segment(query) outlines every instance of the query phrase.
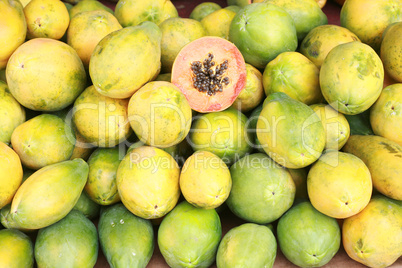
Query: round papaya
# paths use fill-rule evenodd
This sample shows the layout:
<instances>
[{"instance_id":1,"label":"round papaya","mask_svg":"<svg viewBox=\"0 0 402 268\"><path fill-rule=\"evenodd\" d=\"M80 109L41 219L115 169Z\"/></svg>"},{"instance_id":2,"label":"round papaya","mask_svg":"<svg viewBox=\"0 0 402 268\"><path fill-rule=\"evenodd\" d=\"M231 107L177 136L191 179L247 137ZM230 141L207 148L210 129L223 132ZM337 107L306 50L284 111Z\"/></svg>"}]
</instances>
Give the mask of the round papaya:
<instances>
[{"instance_id":1,"label":"round papaya","mask_svg":"<svg viewBox=\"0 0 402 268\"><path fill-rule=\"evenodd\" d=\"M180 194L179 181L180 170L178 165L174 158L166 152L155 147L147 146L141 146L130 151L122 160L117 170L116 179L117 186L120 197L123 203L133 214L146 219L152 219L159 218L165 215L175 207L179 199Z\"/></svg>"},{"instance_id":2,"label":"round papaya","mask_svg":"<svg viewBox=\"0 0 402 268\"><path fill-rule=\"evenodd\" d=\"M349 153L345 153L334 150L330 150L321 157L317 162L313 164L308 174L307 183L308 195L313 206L322 213L328 216L341 219L350 217L360 212L369 203L372 193L372 184L370 171L361 159Z\"/></svg>"},{"instance_id":3,"label":"round papaya","mask_svg":"<svg viewBox=\"0 0 402 268\"><path fill-rule=\"evenodd\" d=\"M215 209L208 209L198 208L193 206L184 200L176 206L169 214L164 217L159 227L157 236L159 248L165 260L170 267L210 267L215 260L216 254L222 233L221 221L219 216Z\"/></svg>"},{"instance_id":4,"label":"round papaya","mask_svg":"<svg viewBox=\"0 0 402 268\"><path fill-rule=\"evenodd\" d=\"M85 67L88 69L91 55L96 46L102 38L112 32L122 28L115 17L105 10L97 10L93 11L90 11L79 13L71 19L69 27L67 31L67 43L74 48L81 59ZM82 1L81 3L100 2L96 1Z\"/></svg>"},{"instance_id":5,"label":"round papaya","mask_svg":"<svg viewBox=\"0 0 402 268\"><path fill-rule=\"evenodd\" d=\"M347 0L343 5L340 14L340 25L348 29L352 32L357 35L360 40L372 47L375 51L379 52L380 50L382 35L387 26L391 24L402 20L402 3L398 0L384 0L380 1L376 0Z\"/></svg>"},{"instance_id":6,"label":"round papaya","mask_svg":"<svg viewBox=\"0 0 402 268\"><path fill-rule=\"evenodd\" d=\"M277 164L270 158L264 154L260 153L245 156L231 166L230 171L232 179L232 189L226 203L231 211L239 217L249 222L261 224L266 224L274 221L281 217L292 205L295 197L295 185L290 174L287 169L282 167Z\"/></svg>"},{"instance_id":7,"label":"round papaya","mask_svg":"<svg viewBox=\"0 0 402 268\"><path fill-rule=\"evenodd\" d=\"M197 151L186 160L181 171L179 181L180 185L180 189L185 199L191 204L197 207L208 209L217 208L225 202L229 195L231 189L232 183L230 172L227 166L223 161L223 160L214 154L207 151Z\"/></svg>"},{"instance_id":8,"label":"round papaya","mask_svg":"<svg viewBox=\"0 0 402 268\"><path fill-rule=\"evenodd\" d=\"M341 242L341 231L336 219L332 218L321 213L312 206L310 202L306 201L298 204L285 213L278 222L277 231L278 242L282 251L286 258L294 264L300 267L321 267L329 262L339 250Z\"/></svg>"},{"instance_id":9,"label":"round papaya","mask_svg":"<svg viewBox=\"0 0 402 268\"><path fill-rule=\"evenodd\" d=\"M1 128L0 137L0 142L8 144L10 143L12 134L16 127L17 127L26 121L26 115L25 110L20 104L13 96L10 92L6 83L0 81L0 130Z\"/></svg>"},{"instance_id":10,"label":"round papaya","mask_svg":"<svg viewBox=\"0 0 402 268\"><path fill-rule=\"evenodd\" d=\"M15 229L6 229L4 230L0 230L0 244L2 245L0 248L0 267L15 268L29 268L34 267L34 248L33 244L31 240L27 235L20 231Z\"/></svg>"},{"instance_id":11,"label":"round papaya","mask_svg":"<svg viewBox=\"0 0 402 268\"><path fill-rule=\"evenodd\" d=\"M71 129L62 119L55 115L49 114L42 114L31 119L18 126L14 131L11 138L11 144L20 157L23 165L31 169L39 169L48 165L64 161L70 159L74 148L75 141L75 137Z\"/></svg>"},{"instance_id":12,"label":"round papaya","mask_svg":"<svg viewBox=\"0 0 402 268\"><path fill-rule=\"evenodd\" d=\"M115 15L118 20L123 27L135 26L145 21L150 21L158 25L167 19L174 17L178 17L178 13L176 8L173 3L169 0L157 0L153 1L133 0L119 0L116 5L115 10Z\"/></svg>"},{"instance_id":13,"label":"round papaya","mask_svg":"<svg viewBox=\"0 0 402 268\"><path fill-rule=\"evenodd\" d=\"M330 51L322 64L319 77L322 94L328 103L335 109L342 113L352 115L361 113L368 109L377 99L381 93L383 87L384 71L382 61L375 51L369 46L358 41L354 41L336 46Z\"/></svg>"},{"instance_id":14,"label":"round papaya","mask_svg":"<svg viewBox=\"0 0 402 268\"><path fill-rule=\"evenodd\" d=\"M384 137L397 143L402 146L402 83L398 83L389 86L383 89L379 98L370 109L370 120L371 126L375 134Z\"/></svg>"},{"instance_id":15,"label":"round papaya","mask_svg":"<svg viewBox=\"0 0 402 268\"><path fill-rule=\"evenodd\" d=\"M58 0L32 0L24 7L24 12L27 24L27 36L29 39L38 38L50 38L58 40L62 38L66 31L69 25L70 20L69 13L66 7L62 1Z\"/></svg>"},{"instance_id":16,"label":"round papaya","mask_svg":"<svg viewBox=\"0 0 402 268\"><path fill-rule=\"evenodd\" d=\"M172 69L172 83L176 85L184 94L193 110L203 113L220 111L230 107L245 86L247 73L244 59L242 55L235 45L225 39L218 37L208 37L200 38L191 42L182 48L174 61Z\"/></svg>"},{"instance_id":17,"label":"round papaya","mask_svg":"<svg viewBox=\"0 0 402 268\"><path fill-rule=\"evenodd\" d=\"M228 40L229 38L229 31L230 25L232 20L236 14L236 12L226 9L220 9L213 12L202 19L201 22L206 31L206 35L211 36L217 36Z\"/></svg>"},{"instance_id":18,"label":"round papaya","mask_svg":"<svg viewBox=\"0 0 402 268\"><path fill-rule=\"evenodd\" d=\"M345 43L356 41L360 41L356 35L346 28L336 25L322 25L314 28L307 34L303 40L300 45L300 52L304 55L311 61L320 69L323 62L326 57L331 49L338 45Z\"/></svg>"},{"instance_id":19,"label":"round papaya","mask_svg":"<svg viewBox=\"0 0 402 268\"><path fill-rule=\"evenodd\" d=\"M98 11L102 10L114 15L114 14L113 10L106 6L101 2L96 0L88 0L84 1L79 1L78 3L71 7L70 11L69 9L70 21L76 15L83 12L94 11Z\"/></svg>"},{"instance_id":20,"label":"round papaya","mask_svg":"<svg viewBox=\"0 0 402 268\"><path fill-rule=\"evenodd\" d=\"M229 35L229 40L235 44L241 52L248 63L259 69L265 68L266 64L282 52L289 51L295 51L297 47L298 43L295 24L293 18L288 14L286 10L281 7L265 1L266 2L249 4L240 10L233 19L230 26Z\"/></svg>"},{"instance_id":21,"label":"round papaya","mask_svg":"<svg viewBox=\"0 0 402 268\"><path fill-rule=\"evenodd\" d=\"M203 2L194 7L194 8L191 13L190 12L189 18L194 19L200 21L205 17L213 12L222 8L219 4L212 2Z\"/></svg>"},{"instance_id":22,"label":"round papaya","mask_svg":"<svg viewBox=\"0 0 402 268\"><path fill-rule=\"evenodd\" d=\"M151 22L145 22L140 25L133 27L127 27L110 33L103 38L96 46L90 58L89 73L96 90L101 94L108 97L122 99L131 97L135 91L147 82L152 80L159 73L160 69L161 48L160 45L162 35L158 26Z\"/></svg>"},{"instance_id":23,"label":"round papaya","mask_svg":"<svg viewBox=\"0 0 402 268\"><path fill-rule=\"evenodd\" d=\"M192 115L191 108L182 92L173 84L169 82L159 81L154 81L146 84L137 91L130 99L128 106L128 119L131 126L138 138L147 145L163 148L169 147L177 144L185 139L190 130Z\"/></svg>"},{"instance_id":24,"label":"round papaya","mask_svg":"<svg viewBox=\"0 0 402 268\"><path fill-rule=\"evenodd\" d=\"M10 91L20 104L32 110L39 111L55 111L60 110L73 103L80 93L85 89L86 83L86 73L82 62L75 50L71 47L63 42L48 38L36 38L23 43L11 56L7 65L6 76Z\"/></svg>"},{"instance_id":25,"label":"round papaya","mask_svg":"<svg viewBox=\"0 0 402 268\"><path fill-rule=\"evenodd\" d=\"M9 58L14 51L25 41L27 30L27 26L24 13L23 8L20 1L12 0L0 0L0 10L2 10L2 16L0 20L0 28L2 29L2 33L0 37L0 47L2 48L0 51L0 69L4 69L6 66Z\"/></svg>"},{"instance_id":26,"label":"round papaya","mask_svg":"<svg viewBox=\"0 0 402 268\"><path fill-rule=\"evenodd\" d=\"M264 267L269 268L273 267L274 262L276 258L277 248L277 243L275 237L270 229L266 226L250 223L247 223L237 226L229 230L223 237L219 245L216 258L217 267L228 268L240 266L247 267Z\"/></svg>"},{"instance_id":27,"label":"round papaya","mask_svg":"<svg viewBox=\"0 0 402 268\"><path fill-rule=\"evenodd\" d=\"M177 55L184 46L192 41L193 41L206 35L205 30L201 23L193 19L184 18L180 18L171 18L166 20L159 25L162 33L161 46L161 65L162 63L161 71L165 73L170 73L175 59Z\"/></svg>"},{"instance_id":28,"label":"round papaya","mask_svg":"<svg viewBox=\"0 0 402 268\"><path fill-rule=\"evenodd\" d=\"M376 195L371 200L364 210L357 214L344 220L342 231L343 243L346 252L350 258L369 267L386 267L390 266L402 256L402 201L397 201L381 195Z\"/></svg>"},{"instance_id":29,"label":"round papaya","mask_svg":"<svg viewBox=\"0 0 402 268\"><path fill-rule=\"evenodd\" d=\"M319 81L319 69L305 56L298 52L283 52L267 64L264 70L263 77L263 84L265 92L267 96L275 92L283 92L292 98L308 105L320 102L323 98L320 88Z\"/></svg>"}]
</instances>

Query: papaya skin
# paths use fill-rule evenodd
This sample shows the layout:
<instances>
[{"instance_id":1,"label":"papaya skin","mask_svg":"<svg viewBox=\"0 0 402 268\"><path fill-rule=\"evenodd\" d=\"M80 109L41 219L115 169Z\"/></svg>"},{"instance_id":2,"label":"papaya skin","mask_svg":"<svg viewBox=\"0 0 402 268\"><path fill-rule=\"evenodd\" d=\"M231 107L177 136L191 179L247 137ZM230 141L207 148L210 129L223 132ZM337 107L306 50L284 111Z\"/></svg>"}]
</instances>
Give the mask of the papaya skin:
<instances>
[{"instance_id":1,"label":"papaya skin","mask_svg":"<svg viewBox=\"0 0 402 268\"><path fill-rule=\"evenodd\" d=\"M19 1L13 0L0 0L0 10L2 10L2 17L0 20L0 28L2 29L2 33L0 36L0 47L2 48L0 51L0 69L4 69L6 66L9 58L12 54L25 40L27 31L27 27L23 9L23 7Z\"/></svg>"},{"instance_id":2,"label":"papaya skin","mask_svg":"<svg viewBox=\"0 0 402 268\"><path fill-rule=\"evenodd\" d=\"M344 220L342 229L343 245L349 257L369 267L374 267L379 268L391 266L402 254L402 202L391 199L381 195L375 195L363 211L356 215Z\"/></svg>"},{"instance_id":3,"label":"papaya skin","mask_svg":"<svg viewBox=\"0 0 402 268\"><path fill-rule=\"evenodd\" d=\"M373 135L351 135L342 150L349 153L353 154L362 159L369 169L372 177L373 185L379 192L391 198L398 200L402 200L402 185L400 179L402 176L402 146L394 142L382 137Z\"/></svg>"},{"instance_id":4,"label":"papaya skin","mask_svg":"<svg viewBox=\"0 0 402 268\"><path fill-rule=\"evenodd\" d=\"M20 159L17 153L12 149L2 142L0 142L0 209L11 202L14 195L18 189L21 184L23 175L23 171Z\"/></svg>"},{"instance_id":5,"label":"papaya skin","mask_svg":"<svg viewBox=\"0 0 402 268\"><path fill-rule=\"evenodd\" d=\"M397 83L384 88L379 98L374 105L370 108L370 123L373 130L376 135L384 137L397 143L402 146L402 83Z\"/></svg>"},{"instance_id":6,"label":"papaya skin","mask_svg":"<svg viewBox=\"0 0 402 268\"><path fill-rule=\"evenodd\" d=\"M31 240L27 235L22 232L18 230L12 229L5 229L0 231L0 245L1 243L0 252L0 267L15 268L27 268L34 267L34 251L33 244Z\"/></svg>"}]
</instances>

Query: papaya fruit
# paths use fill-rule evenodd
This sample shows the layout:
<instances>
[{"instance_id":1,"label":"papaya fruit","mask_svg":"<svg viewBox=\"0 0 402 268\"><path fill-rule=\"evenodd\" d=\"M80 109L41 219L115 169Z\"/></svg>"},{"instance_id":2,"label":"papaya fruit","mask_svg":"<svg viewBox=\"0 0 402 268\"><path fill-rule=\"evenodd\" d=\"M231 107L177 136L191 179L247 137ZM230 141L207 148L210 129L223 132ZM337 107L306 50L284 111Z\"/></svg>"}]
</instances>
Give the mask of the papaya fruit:
<instances>
[{"instance_id":1,"label":"papaya fruit","mask_svg":"<svg viewBox=\"0 0 402 268\"><path fill-rule=\"evenodd\" d=\"M74 49L63 42L48 38L36 38L23 43L11 56L7 65L6 73L9 89L17 101L22 105L32 110L49 112L63 109L72 104L81 92L85 89L86 83L86 73L82 62Z\"/></svg>"},{"instance_id":2,"label":"papaya fruit","mask_svg":"<svg viewBox=\"0 0 402 268\"><path fill-rule=\"evenodd\" d=\"M203 2L194 7L194 8L191 13L190 12L189 18L194 19L198 21L200 21L205 17L213 12L222 8L220 5L214 2Z\"/></svg>"},{"instance_id":3,"label":"papaya fruit","mask_svg":"<svg viewBox=\"0 0 402 268\"><path fill-rule=\"evenodd\" d=\"M169 147L177 144L185 139L190 130L192 117L191 107L187 101L185 95L173 84L169 82L159 81L153 81L146 84L137 91L130 99L128 105L128 119L131 126L138 138L147 145L163 148Z\"/></svg>"},{"instance_id":4,"label":"papaya fruit","mask_svg":"<svg viewBox=\"0 0 402 268\"><path fill-rule=\"evenodd\" d=\"M105 10L95 10L93 11L88 11L79 13L71 19L67 32L67 44L74 48L81 59L86 69L88 69L91 56L93 51L100 40L111 32L121 29L122 27L114 16L109 12ZM79 3L98 3L103 6L100 2L93 0L88 1L83 1ZM76 4L75 8L80 4Z\"/></svg>"},{"instance_id":5,"label":"papaya fruit","mask_svg":"<svg viewBox=\"0 0 402 268\"><path fill-rule=\"evenodd\" d=\"M340 248L341 240L341 231L336 219L332 218L321 213L312 206L310 202L306 201L296 205L287 211L279 220L277 228L277 232L278 242L281 250L287 259L294 264L300 267L320 267L326 264L333 258Z\"/></svg>"},{"instance_id":6,"label":"papaya fruit","mask_svg":"<svg viewBox=\"0 0 402 268\"><path fill-rule=\"evenodd\" d=\"M328 23L328 19L325 13L321 9L316 0L268 0L267 2L276 5L285 9L287 13L291 16L294 21L298 40L301 42L310 31L316 27L327 24Z\"/></svg>"},{"instance_id":7,"label":"papaya fruit","mask_svg":"<svg viewBox=\"0 0 402 268\"><path fill-rule=\"evenodd\" d=\"M382 35L387 26L394 22L402 21L402 3L398 0L385 0L381 1L373 0L349 0L343 4L340 14L340 25L348 29L352 32L357 35L360 40L372 47L375 51L379 52L380 50Z\"/></svg>"},{"instance_id":8,"label":"papaya fruit","mask_svg":"<svg viewBox=\"0 0 402 268\"><path fill-rule=\"evenodd\" d=\"M268 2L261 3L255 3L247 5L240 10L233 19L230 26L229 35L229 40L234 43L243 55L246 62L257 68L264 69L267 63L283 52L296 50L298 43L295 24L293 19L286 10L278 6Z\"/></svg>"},{"instance_id":9,"label":"papaya fruit","mask_svg":"<svg viewBox=\"0 0 402 268\"><path fill-rule=\"evenodd\" d=\"M35 253L35 257L38 267L63 267L90 268L94 267L98 257L98 248L99 246L97 230L94 224L81 212L76 210L72 210L61 220L51 225L41 229L39 231L36 238L34 251Z\"/></svg>"},{"instance_id":10,"label":"papaya fruit","mask_svg":"<svg viewBox=\"0 0 402 268\"><path fill-rule=\"evenodd\" d=\"M211 36L217 36L228 40L229 38L229 33L230 25L232 20L236 14L236 12L226 9L219 9L206 16L201 20L201 24L202 24L206 32L206 35Z\"/></svg>"},{"instance_id":11,"label":"papaya fruit","mask_svg":"<svg viewBox=\"0 0 402 268\"><path fill-rule=\"evenodd\" d=\"M375 195L365 209L358 214L344 220L342 230L343 245L346 252L350 258L369 267L386 267L390 266L402 256L402 202L391 199L381 195Z\"/></svg>"},{"instance_id":12,"label":"papaya fruit","mask_svg":"<svg viewBox=\"0 0 402 268\"><path fill-rule=\"evenodd\" d=\"M29 39L38 38L50 38L58 40L62 38L66 31L69 25L70 20L69 13L66 7L62 1L58 0L31 0L24 8L24 12L27 25L27 36Z\"/></svg>"},{"instance_id":13,"label":"papaya fruit","mask_svg":"<svg viewBox=\"0 0 402 268\"><path fill-rule=\"evenodd\" d=\"M352 115L361 113L368 109L377 99L381 93L383 87L384 75L383 65L380 58L371 47L358 41L337 45L330 51L322 64L319 77L322 94L328 103L335 109L344 114L350 114Z\"/></svg>"},{"instance_id":14,"label":"papaya fruit","mask_svg":"<svg viewBox=\"0 0 402 268\"><path fill-rule=\"evenodd\" d=\"M160 46L162 34L158 26L151 22L145 22L140 25L131 27L127 27L110 33L103 38L96 46L90 58L89 71L93 84L99 93L107 97L123 99L131 97L135 91L147 82L153 79L160 71L160 66L161 50ZM111 72L110 69L117 70L119 72Z\"/></svg>"},{"instance_id":15,"label":"papaya fruit","mask_svg":"<svg viewBox=\"0 0 402 268\"><path fill-rule=\"evenodd\" d=\"M233 103L232 106L240 111L244 113L249 111L253 109L260 104L264 97L265 97L262 79L263 79L262 74L259 70L251 65L246 63L246 70L247 74L246 79L246 83L245 87L240 93Z\"/></svg>"},{"instance_id":16,"label":"papaya fruit","mask_svg":"<svg viewBox=\"0 0 402 268\"><path fill-rule=\"evenodd\" d=\"M355 41L360 41L358 37L353 33L346 28L342 27L338 25L321 25L314 28L307 34L303 40L300 45L300 52L316 65L320 69L323 62L326 57L331 49L340 44Z\"/></svg>"},{"instance_id":17,"label":"papaya fruit","mask_svg":"<svg viewBox=\"0 0 402 268\"><path fill-rule=\"evenodd\" d=\"M26 36L27 30L27 26L23 9L23 7L20 1L0 0L0 9L2 14L2 18L0 20L0 26L3 30L2 34L0 38L0 45L2 48L0 52L0 70L5 68L7 64L9 58L13 53L20 45L24 43Z\"/></svg>"},{"instance_id":18,"label":"papaya fruit","mask_svg":"<svg viewBox=\"0 0 402 268\"><path fill-rule=\"evenodd\" d=\"M379 192L391 198L398 200L402 200L402 186L400 182L402 171L402 148L399 144L382 137L374 135L351 135L342 150L345 152L350 153L360 158L367 166L371 174L373 185Z\"/></svg>"},{"instance_id":19,"label":"papaya fruit","mask_svg":"<svg viewBox=\"0 0 402 268\"><path fill-rule=\"evenodd\" d=\"M252 3L254 1L250 0L227 0L227 5L230 6L228 5L233 5L238 6L242 8Z\"/></svg>"},{"instance_id":20,"label":"papaya fruit","mask_svg":"<svg viewBox=\"0 0 402 268\"><path fill-rule=\"evenodd\" d=\"M272 268L276 258L277 248L277 243L275 237L270 229L266 226L250 223L244 223L229 230L223 237L219 245L216 258L217 267L228 268L241 266L246 267L263 267Z\"/></svg>"},{"instance_id":21,"label":"papaya fruit","mask_svg":"<svg viewBox=\"0 0 402 268\"><path fill-rule=\"evenodd\" d=\"M170 73L175 59L177 55L184 46L192 41L193 41L206 35L206 32L203 26L200 22L193 19L183 18L175 17L177 18L171 18L166 20L159 25L162 33L161 46L161 72L166 73Z\"/></svg>"},{"instance_id":22,"label":"papaya fruit","mask_svg":"<svg viewBox=\"0 0 402 268\"><path fill-rule=\"evenodd\" d=\"M333 109L330 105L321 103L317 103L310 106L317 114L319 116L324 128L326 135L326 142L325 149L339 150L343 147L350 135L350 127L348 122L344 115Z\"/></svg>"},{"instance_id":23,"label":"papaya fruit","mask_svg":"<svg viewBox=\"0 0 402 268\"><path fill-rule=\"evenodd\" d=\"M341 219L350 217L362 211L370 201L373 186L369 169L361 159L350 153L341 152L334 150L329 150L323 155L313 164L308 173L307 182L308 195L313 206L320 212L330 217Z\"/></svg>"},{"instance_id":24,"label":"papaya fruit","mask_svg":"<svg viewBox=\"0 0 402 268\"><path fill-rule=\"evenodd\" d=\"M122 203L135 215L143 218L150 219L159 218L165 215L174 208L178 201L180 196L179 181L180 170L176 161L171 155L164 151L155 147L147 146L141 146L128 152L121 162L117 170L116 179L117 187Z\"/></svg>"},{"instance_id":25,"label":"papaya fruit","mask_svg":"<svg viewBox=\"0 0 402 268\"><path fill-rule=\"evenodd\" d=\"M53 164L67 160L69 160L74 150L75 136L70 127L58 116L50 114L41 114L25 122L17 127L14 131L11 138L11 144L20 157L23 165L31 169L37 170L48 165Z\"/></svg>"},{"instance_id":26,"label":"papaya fruit","mask_svg":"<svg viewBox=\"0 0 402 268\"><path fill-rule=\"evenodd\" d=\"M206 113L195 117L189 136L189 141L194 151L202 150L211 152L221 158L225 163L229 165L235 162L251 151L251 138L247 130L247 118L244 114L232 107L223 111Z\"/></svg>"},{"instance_id":27,"label":"papaya fruit","mask_svg":"<svg viewBox=\"0 0 402 268\"><path fill-rule=\"evenodd\" d=\"M0 231L0 245L1 243L0 252L0 267L15 268L34 268L34 249L33 244L31 240L27 235L20 231L15 229L5 229Z\"/></svg>"},{"instance_id":28,"label":"papaya fruit","mask_svg":"<svg viewBox=\"0 0 402 268\"><path fill-rule=\"evenodd\" d=\"M16 192L21 184L23 175L23 171L20 159L17 153L12 149L2 142L0 142L0 204L0 209L11 202Z\"/></svg>"},{"instance_id":29,"label":"papaya fruit","mask_svg":"<svg viewBox=\"0 0 402 268\"><path fill-rule=\"evenodd\" d=\"M141 1L143 0L119 0L115 7L115 15L118 20L123 27L135 26L145 21L149 21L154 23L158 25L167 19L174 17L178 17L178 13L176 8L173 3L169 0Z\"/></svg>"},{"instance_id":30,"label":"papaya fruit","mask_svg":"<svg viewBox=\"0 0 402 268\"><path fill-rule=\"evenodd\" d=\"M99 93L93 85L85 89L77 98L74 103L72 115L73 115L73 122L76 129L89 144L100 147L113 147L125 140L131 134L131 130L127 114L129 99L118 99L105 96Z\"/></svg>"},{"instance_id":31,"label":"papaya fruit","mask_svg":"<svg viewBox=\"0 0 402 268\"><path fill-rule=\"evenodd\" d=\"M85 191L82 191L80 196L78 200L73 209L75 209L79 211L85 215L88 219L94 219L98 217L99 215L100 209L100 205L96 203L92 200L90 198Z\"/></svg>"},{"instance_id":32,"label":"papaya fruit","mask_svg":"<svg viewBox=\"0 0 402 268\"><path fill-rule=\"evenodd\" d=\"M303 168L315 162L320 156L325 146L325 132L322 124L317 114L307 105L291 98L283 92L276 92L269 95L264 102L264 106L257 121L257 137L266 153L274 160L281 165L288 168Z\"/></svg>"},{"instance_id":33,"label":"papaya fruit","mask_svg":"<svg viewBox=\"0 0 402 268\"><path fill-rule=\"evenodd\" d=\"M49 165L37 171L26 180L18 189L12 201L9 214L5 216L19 228L34 229L40 229L50 225L64 218L73 208L77 202L84 187L88 176L88 166L86 162L81 159L75 159Z\"/></svg>"},{"instance_id":34,"label":"papaya fruit","mask_svg":"<svg viewBox=\"0 0 402 268\"><path fill-rule=\"evenodd\" d=\"M397 143L402 146L402 83L398 83L385 87L382 91L380 96L370 109L370 124L375 134L386 138Z\"/></svg>"},{"instance_id":35,"label":"papaya fruit","mask_svg":"<svg viewBox=\"0 0 402 268\"><path fill-rule=\"evenodd\" d=\"M221 111L231 106L246 84L246 68L244 59L242 55L235 45L225 39L218 37L205 36L191 42L184 46L180 51L173 64L172 71L172 83L176 85L184 94L193 110L203 113Z\"/></svg>"},{"instance_id":36,"label":"papaya fruit","mask_svg":"<svg viewBox=\"0 0 402 268\"><path fill-rule=\"evenodd\" d=\"M192 205L206 209L210 209L217 208L225 202L229 195L231 189L232 183L230 172L223 160L211 152L205 151L197 151L188 158L184 164L180 174L179 183L181 192L186 200Z\"/></svg>"},{"instance_id":37,"label":"papaya fruit","mask_svg":"<svg viewBox=\"0 0 402 268\"><path fill-rule=\"evenodd\" d=\"M380 52L380 55L383 62L385 71L395 80L400 83L402 82L402 69L398 64L401 60L400 54L401 52L400 47L402 43L401 32L402 34L402 22L396 22L389 25L385 30L382 37ZM401 9L402 12L402 6Z\"/></svg>"},{"instance_id":38,"label":"papaya fruit","mask_svg":"<svg viewBox=\"0 0 402 268\"><path fill-rule=\"evenodd\" d=\"M25 122L26 118L25 110L18 102L13 96L10 92L6 83L0 81L0 129L2 130L0 133L0 142L4 143L9 144L11 140L11 136L15 128L21 124Z\"/></svg>"},{"instance_id":39,"label":"papaya fruit","mask_svg":"<svg viewBox=\"0 0 402 268\"><path fill-rule=\"evenodd\" d=\"M292 206L295 196L295 185L290 174L287 169L282 167L277 164L270 158L264 154L260 153L246 155L235 163L230 168L230 172L232 180L232 188L226 203L231 211L237 216L249 222L260 224L265 224L273 222L279 218Z\"/></svg>"},{"instance_id":40,"label":"papaya fruit","mask_svg":"<svg viewBox=\"0 0 402 268\"><path fill-rule=\"evenodd\" d=\"M222 228L220 218L215 209L209 209L197 208L193 206L186 201L182 201L168 214L164 217L158 229L157 242L162 255L167 263L171 267L196 267L205 268L210 267L215 260L216 254L222 234Z\"/></svg>"},{"instance_id":41,"label":"papaya fruit","mask_svg":"<svg viewBox=\"0 0 402 268\"><path fill-rule=\"evenodd\" d=\"M121 161L121 150L116 146L115 148L98 148L92 153L87 162L89 166L89 173L87 182L84 189L90 198L96 203L100 205L110 205L120 201L120 197L118 193L116 181L116 176L117 170Z\"/></svg>"},{"instance_id":42,"label":"papaya fruit","mask_svg":"<svg viewBox=\"0 0 402 268\"><path fill-rule=\"evenodd\" d=\"M319 78L319 69L305 56L298 52L283 52L267 64L264 70L263 77L263 86L266 94L268 97L271 93L278 92L283 92L292 98L308 105L317 103L323 101L323 97L320 89Z\"/></svg>"},{"instance_id":43,"label":"papaya fruit","mask_svg":"<svg viewBox=\"0 0 402 268\"><path fill-rule=\"evenodd\" d=\"M150 221L136 216L126 209L123 204L119 203L106 207L102 212L98 223L99 239L101 248L108 262L111 267L146 267L150 260L154 251L154 231Z\"/></svg>"}]
</instances>

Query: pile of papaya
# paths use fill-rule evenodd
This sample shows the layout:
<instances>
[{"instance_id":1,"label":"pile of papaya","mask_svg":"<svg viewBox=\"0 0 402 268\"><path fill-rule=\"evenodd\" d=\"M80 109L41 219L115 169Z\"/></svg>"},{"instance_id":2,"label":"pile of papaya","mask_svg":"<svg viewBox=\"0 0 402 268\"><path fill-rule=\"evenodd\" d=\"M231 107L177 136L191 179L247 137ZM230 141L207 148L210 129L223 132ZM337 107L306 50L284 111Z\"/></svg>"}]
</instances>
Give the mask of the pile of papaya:
<instances>
[{"instance_id":1,"label":"pile of papaya","mask_svg":"<svg viewBox=\"0 0 402 268\"><path fill-rule=\"evenodd\" d=\"M151 260L157 253L163 257L163 267L274 267L278 255L297 267L325 267L343 249L351 262L371 267L401 267L402 253L402 2L398 0L354 0L338 1L340 25L328 24L324 0L234 0L207 2L198 1L186 17L179 17L180 4L166 0L121 0L111 3L88 0L0 0L0 267L106 267L99 263L99 255L103 257L110 267L153 267ZM228 228L222 224L230 218L237 222Z\"/></svg>"}]
</instances>

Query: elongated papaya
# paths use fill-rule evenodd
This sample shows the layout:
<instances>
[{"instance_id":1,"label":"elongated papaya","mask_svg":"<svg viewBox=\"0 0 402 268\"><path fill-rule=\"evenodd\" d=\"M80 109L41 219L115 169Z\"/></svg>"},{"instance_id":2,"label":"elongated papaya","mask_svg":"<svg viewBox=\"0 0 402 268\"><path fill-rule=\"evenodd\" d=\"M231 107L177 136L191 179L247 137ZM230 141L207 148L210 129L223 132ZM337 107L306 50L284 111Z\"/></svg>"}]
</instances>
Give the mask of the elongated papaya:
<instances>
[{"instance_id":1,"label":"elongated papaya","mask_svg":"<svg viewBox=\"0 0 402 268\"><path fill-rule=\"evenodd\" d=\"M382 137L373 135L351 135L342 150L348 153L351 153L362 159L369 169L371 174L374 187L381 193L391 198L398 200L402 200L402 183L401 179L402 175L402 146L394 142Z\"/></svg>"},{"instance_id":2,"label":"elongated papaya","mask_svg":"<svg viewBox=\"0 0 402 268\"><path fill-rule=\"evenodd\" d=\"M77 202L86 183L89 170L88 165L83 159L74 159L47 166L39 170L30 176L18 189L12 201L9 214L6 216L8 221L13 222L15 227L30 229L38 229L46 227L64 218L73 208Z\"/></svg>"}]
</instances>

